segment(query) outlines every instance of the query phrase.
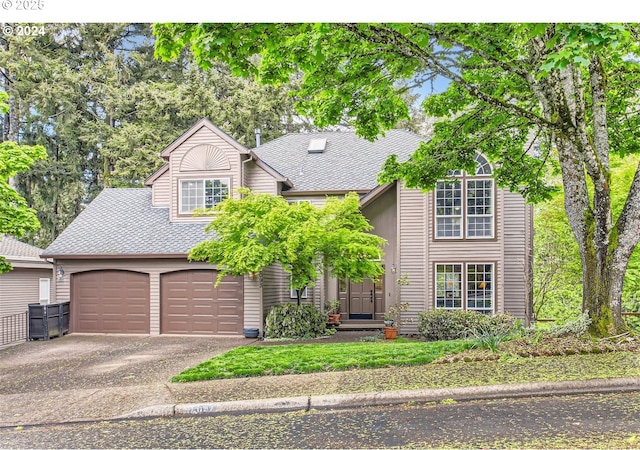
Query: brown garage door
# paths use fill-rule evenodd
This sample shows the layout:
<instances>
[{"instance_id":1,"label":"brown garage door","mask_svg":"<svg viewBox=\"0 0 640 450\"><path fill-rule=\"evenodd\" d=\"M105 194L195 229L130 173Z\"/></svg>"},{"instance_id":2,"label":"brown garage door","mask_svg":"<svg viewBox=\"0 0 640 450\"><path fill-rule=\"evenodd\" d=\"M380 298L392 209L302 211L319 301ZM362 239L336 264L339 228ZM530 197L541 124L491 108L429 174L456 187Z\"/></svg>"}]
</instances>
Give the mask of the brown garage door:
<instances>
[{"instance_id":1,"label":"brown garage door","mask_svg":"<svg viewBox=\"0 0 640 450\"><path fill-rule=\"evenodd\" d=\"M109 270L101 270L72 274L72 299L71 303L72 331L92 333L119 333L150 334L150 322L149 315L150 311L149 280L148 274L127 271Z\"/></svg>"},{"instance_id":2,"label":"brown garage door","mask_svg":"<svg viewBox=\"0 0 640 450\"><path fill-rule=\"evenodd\" d=\"M189 270L168 273L161 275L161 334L224 334L237 335L242 333L243 327L243 308L242 279L238 277L225 276L218 288L214 286L217 276L217 272L213 270Z\"/></svg>"}]
</instances>

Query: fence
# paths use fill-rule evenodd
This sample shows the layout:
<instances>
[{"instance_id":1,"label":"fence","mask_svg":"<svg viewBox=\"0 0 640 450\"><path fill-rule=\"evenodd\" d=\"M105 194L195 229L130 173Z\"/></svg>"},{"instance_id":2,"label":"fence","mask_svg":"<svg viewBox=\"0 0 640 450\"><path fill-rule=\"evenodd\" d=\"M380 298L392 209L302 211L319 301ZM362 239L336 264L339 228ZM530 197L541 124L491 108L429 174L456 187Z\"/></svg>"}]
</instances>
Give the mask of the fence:
<instances>
[{"instance_id":1,"label":"fence","mask_svg":"<svg viewBox=\"0 0 640 450\"><path fill-rule=\"evenodd\" d=\"M20 341L26 341L28 333L28 314L25 310L25 312L7 316L0 317L0 347L1 347Z\"/></svg>"}]
</instances>

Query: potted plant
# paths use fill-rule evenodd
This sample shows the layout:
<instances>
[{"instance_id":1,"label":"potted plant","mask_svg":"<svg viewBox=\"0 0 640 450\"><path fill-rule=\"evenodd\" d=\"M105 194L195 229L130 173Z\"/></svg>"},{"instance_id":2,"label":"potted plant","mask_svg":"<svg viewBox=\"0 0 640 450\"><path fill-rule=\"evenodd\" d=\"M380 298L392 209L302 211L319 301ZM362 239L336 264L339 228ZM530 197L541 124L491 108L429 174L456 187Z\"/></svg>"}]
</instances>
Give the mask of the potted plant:
<instances>
[{"instance_id":1,"label":"potted plant","mask_svg":"<svg viewBox=\"0 0 640 450\"><path fill-rule=\"evenodd\" d=\"M328 323L338 323L340 318L340 300L330 300L325 303L325 310L328 315Z\"/></svg>"},{"instance_id":2,"label":"potted plant","mask_svg":"<svg viewBox=\"0 0 640 450\"><path fill-rule=\"evenodd\" d=\"M391 305L387 311L384 316L385 326L384 330L386 339L396 339L398 331L398 326L401 322L401 314L409 309L409 302L403 303L398 303Z\"/></svg>"}]
</instances>

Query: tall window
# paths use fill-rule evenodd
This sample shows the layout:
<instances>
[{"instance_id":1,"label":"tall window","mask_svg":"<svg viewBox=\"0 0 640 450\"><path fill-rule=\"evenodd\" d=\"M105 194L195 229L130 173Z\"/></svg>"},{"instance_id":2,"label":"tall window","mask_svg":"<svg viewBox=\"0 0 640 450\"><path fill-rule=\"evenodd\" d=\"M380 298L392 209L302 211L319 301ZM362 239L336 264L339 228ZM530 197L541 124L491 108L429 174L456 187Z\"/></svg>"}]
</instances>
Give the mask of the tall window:
<instances>
[{"instance_id":1,"label":"tall window","mask_svg":"<svg viewBox=\"0 0 640 450\"><path fill-rule=\"evenodd\" d=\"M453 238L457 239L466 238L492 238L494 234L494 197L493 180L483 177L491 174L491 167L486 159L477 152L476 157L477 166L475 175L470 175L466 173L457 171L451 175L460 178L452 181L437 181L435 192L435 237L439 239Z\"/></svg>"},{"instance_id":2,"label":"tall window","mask_svg":"<svg viewBox=\"0 0 640 450\"><path fill-rule=\"evenodd\" d=\"M435 307L443 309L465 309L490 314L494 312L494 286L493 288L494 265L490 263L469 263L465 265L461 263L451 263L449 264L436 264L436 290Z\"/></svg>"},{"instance_id":3,"label":"tall window","mask_svg":"<svg viewBox=\"0 0 640 450\"><path fill-rule=\"evenodd\" d=\"M442 238L461 237L462 223L462 191L460 183L456 181L450 182L441 181L437 183L435 192L436 198L436 235Z\"/></svg>"},{"instance_id":4,"label":"tall window","mask_svg":"<svg viewBox=\"0 0 640 450\"><path fill-rule=\"evenodd\" d=\"M199 208L212 207L229 196L230 181L227 177L222 179L192 180L182 180L180 183L180 212L184 214L188 214Z\"/></svg>"}]
</instances>

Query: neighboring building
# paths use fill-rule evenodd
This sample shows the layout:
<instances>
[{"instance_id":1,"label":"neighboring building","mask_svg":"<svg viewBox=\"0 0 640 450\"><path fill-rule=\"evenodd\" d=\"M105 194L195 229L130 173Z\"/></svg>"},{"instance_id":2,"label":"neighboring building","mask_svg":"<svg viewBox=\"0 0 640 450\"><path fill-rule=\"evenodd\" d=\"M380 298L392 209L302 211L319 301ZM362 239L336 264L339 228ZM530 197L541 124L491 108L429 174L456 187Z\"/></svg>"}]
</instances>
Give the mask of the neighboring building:
<instances>
[{"instance_id":1,"label":"neighboring building","mask_svg":"<svg viewBox=\"0 0 640 450\"><path fill-rule=\"evenodd\" d=\"M13 270L0 275L0 317L4 317L27 312L29 303L49 303L52 296L52 288L53 264L40 258L41 249L22 242L10 236L0 236L0 255L4 256L13 265Z\"/></svg>"},{"instance_id":2,"label":"neighboring building","mask_svg":"<svg viewBox=\"0 0 640 450\"><path fill-rule=\"evenodd\" d=\"M226 277L219 288L212 287L217 274L213 266L187 262L187 250L207 237L204 231L207 219L191 214L195 208L213 205L245 186L258 191L281 195L291 201L310 201L321 205L326 197L354 191L361 195L362 210L372 223L375 232L388 241L383 262L386 272L380 283L325 279L307 290L307 298L319 305L325 300L340 298L343 323L380 324L385 310L398 299L398 277L407 274L410 285L402 287L402 300L411 303L407 318L434 307L471 309L489 313L509 312L525 320L529 315L532 233L532 208L519 196L496 188L490 176L491 166L478 154L478 175L459 174L460 183L440 183L434 192L427 194L394 183L378 187L376 176L388 155L395 154L405 161L423 139L409 131L393 130L373 143L346 132L290 134L249 151L204 118L160 153L167 162L145 182L151 189L105 189L41 255L53 259L65 275L54 280L55 301L71 301L71 332L166 334L241 334L244 328L261 328L271 305L292 300L287 275L275 266L256 277Z\"/></svg>"}]
</instances>

